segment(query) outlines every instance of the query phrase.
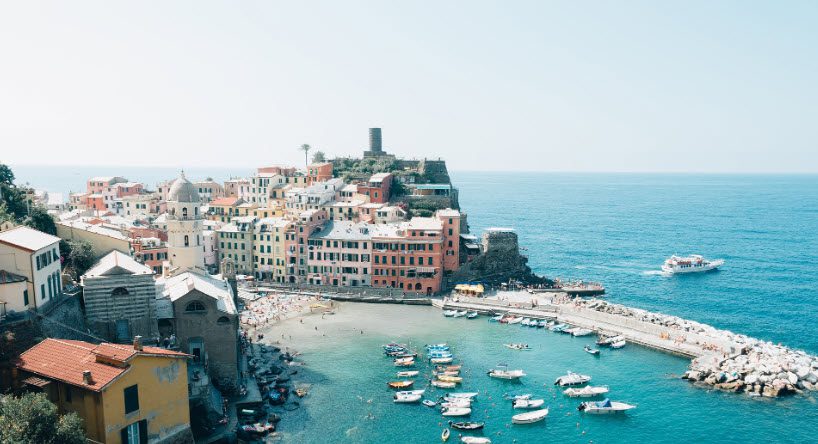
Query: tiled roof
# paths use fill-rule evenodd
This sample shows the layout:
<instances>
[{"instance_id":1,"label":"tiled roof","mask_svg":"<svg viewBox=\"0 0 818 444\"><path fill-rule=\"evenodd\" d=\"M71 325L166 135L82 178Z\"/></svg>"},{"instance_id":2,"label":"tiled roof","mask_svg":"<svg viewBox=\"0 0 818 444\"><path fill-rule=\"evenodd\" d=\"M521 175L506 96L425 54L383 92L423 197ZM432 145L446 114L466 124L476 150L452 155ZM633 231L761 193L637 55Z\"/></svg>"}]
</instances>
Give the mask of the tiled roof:
<instances>
[{"instance_id":1,"label":"tiled roof","mask_svg":"<svg viewBox=\"0 0 818 444\"><path fill-rule=\"evenodd\" d=\"M36 251L49 246L60 241L60 238L48 234L25 226L19 226L9 230L0 232L0 242L30 251Z\"/></svg>"},{"instance_id":2,"label":"tiled roof","mask_svg":"<svg viewBox=\"0 0 818 444\"><path fill-rule=\"evenodd\" d=\"M21 355L17 363L17 367L28 372L44 377L61 381L91 390L100 391L118 377L129 370L127 366L123 368L99 362L95 356L99 355L118 360L125 361L137 354L150 356L187 357L186 354L154 347L144 347L142 352L137 352L129 346L105 343L98 345L81 341L48 338L28 350ZM82 372L87 370L91 372L92 385L85 384Z\"/></svg>"},{"instance_id":3,"label":"tiled roof","mask_svg":"<svg viewBox=\"0 0 818 444\"><path fill-rule=\"evenodd\" d=\"M237 197L223 197L214 200L210 202L209 206L231 206L235 205L240 199Z\"/></svg>"},{"instance_id":4,"label":"tiled roof","mask_svg":"<svg viewBox=\"0 0 818 444\"><path fill-rule=\"evenodd\" d=\"M153 274L153 270L146 266L137 262L129 256L118 251L114 250L101 259L90 269L85 273L84 277L96 277L117 274L129 274L134 275Z\"/></svg>"},{"instance_id":5,"label":"tiled roof","mask_svg":"<svg viewBox=\"0 0 818 444\"><path fill-rule=\"evenodd\" d=\"M169 297L171 301L175 301L193 291L194 289L216 300L217 308L221 311L230 314L237 314L237 310L233 300L232 291L226 281L203 275L192 272L187 272L165 279L161 279L157 281L157 286L163 286L162 295Z\"/></svg>"}]
</instances>

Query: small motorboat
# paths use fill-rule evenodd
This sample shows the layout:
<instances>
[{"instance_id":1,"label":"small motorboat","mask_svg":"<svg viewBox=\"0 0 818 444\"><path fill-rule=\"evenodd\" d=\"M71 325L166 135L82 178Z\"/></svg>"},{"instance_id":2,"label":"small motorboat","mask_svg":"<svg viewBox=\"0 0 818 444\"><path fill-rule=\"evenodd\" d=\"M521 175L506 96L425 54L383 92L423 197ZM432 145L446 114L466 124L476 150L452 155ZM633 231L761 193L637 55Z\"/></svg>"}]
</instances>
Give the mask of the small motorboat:
<instances>
[{"instance_id":1,"label":"small motorboat","mask_svg":"<svg viewBox=\"0 0 818 444\"><path fill-rule=\"evenodd\" d=\"M449 365L447 366L436 366L435 370L438 371L442 372L447 371L459 371L462 367L462 365Z\"/></svg>"},{"instance_id":2,"label":"small motorboat","mask_svg":"<svg viewBox=\"0 0 818 444\"><path fill-rule=\"evenodd\" d=\"M422 395L425 393L425 389L421 389L419 390L401 391L394 393L397 395L406 395L411 394Z\"/></svg>"},{"instance_id":3,"label":"small motorboat","mask_svg":"<svg viewBox=\"0 0 818 444\"><path fill-rule=\"evenodd\" d=\"M499 379L512 380L516 380L526 375L523 370L508 370L507 365L503 364L498 364L496 369L492 369L487 372L488 376Z\"/></svg>"},{"instance_id":4,"label":"small motorboat","mask_svg":"<svg viewBox=\"0 0 818 444\"><path fill-rule=\"evenodd\" d=\"M583 349L584 349L585 352L595 356L599 356L600 355L600 351L601 350L592 348L588 345L585 345Z\"/></svg>"},{"instance_id":5,"label":"small motorboat","mask_svg":"<svg viewBox=\"0 0 818 444\"><path fill-rule=\"evenodd\" d=\"M438 403L427 399L422 401L422 404L428 407L434 407L438 405Z\"/></svg>"},{"instance_id":6,"label":"small motorboat","mask_svg":"<svg viewBox=\"0 0 818 444\"><path fill-rule=\"evenodd\" d=\"M431 373L435 376L459 376L460 371L459 370L453 371L436 371L436 370Z\"/></svg>"},{"instance_id":7,"label":"small motorboat","mask_svg":"<svg viewBox=\"0 0 818 444\"><path fill-rule=\"evenodd\" d=\"M526 400L531 398L533 396L530 394L505 394L503 395L504 399L515 401L518 400Z\"/></svg>"},{"instance_id":8,"label":"small motorboat","mask_svg":"<svg viewBox=\"0 0 818 444\"><path fill-rule=\"evenodd\" d=\"M453 355L450 351L438 350L430 350L428 354L430 358L452 357Z\"/></svg>"},{"instance_id":9,"label":"small motorboat","mask_svg":"<svg viewBox=\"0 0 818 444\"><path fill-rule=\"evenodd\" d=\"M529 318L525 318L520 322L521 326L529 326L531 321L531 319Z\"/></svg>"},{"instance_id":10,"label":"small motorboat","mask_svg":"<svg viewBox=\"0 0 818 444\"><path fill-rule=\"evenodd\" d=\"M443 311L443 316L446 317L454 317L457 313L457 311L455 310L445 310L447 311Z\"/></svg>"},{"instance_id":11,"label":"small motorboat","mask_svg":"<svg viewBox=\"0 0 818 444\"><path fill-rule=\"evenodd\" d=\"M576 328L571 331L571 335L575 337L580 337L587 336L593 334L593 330L585 328Z\"/></svg>"},{"instance_id":12,"label":"small motorboat","mask_svg":"<svg viewBox=\"0 0 818 444\"><path fill-rule=\"evenodd\" d=\"M485 424L484 422L455 422L449 421L448 423L450 427L460 430L479 430L484 428Z\"/></svg>"},{"instance_id":13,"label":"small motorboat","mask_svg":"<svg viewBox=\"0 0 818 444\"><path fill-rule=\"evenodd\" d=\"M415 382L412 380L405 380L401 381L395 381L389 382L387 383L388 387L395 389L407 388L412 386Z\"/></svg>"},{"instance_id":14,"label":"small motorboat","mask_svg":"<svg viewBox=\"0 0 818 444\"><path fill-rule=\"evenodd\" d=\"M399 392L394 395L394 403L415 403L421 401L421 394L407 393L400 394Z\"/></svg>"},{"instance_id":15,"label":"small motorboat","mask_svg":"<svg viewBox=\"0 0 818 444\"><path fill-rule=\"evenodd\" d=\"M600 336L596 342L596 345L601 346L609 346L614 342L616 342L620 340L624 340L624 337L620 336L606 336L600 335Z\"/></svg>"},{"instance_id":16,"label":"small motorboat","mask_svg":"<svg viewBox=\"0 0 818 444\"><path fill-rule=\"evenodd\" d=\"M540 408L544 403L544 399L521 399L513 401L513 409L531 409Z\"/></svg>"},{"instance_id":17,"label":"small motorboat","mask_svg":"<svg viewBox=\"0 0 818 444\"><path fill-rule=\"evenodd\" d=\"M442 375L438 375L440 376L437 376L437 379L441 381L448 382L461 383L463 380L463 378L459 376Z\"/></svg>"},{"instance_id":18,"label":"small motorboat","mask_svg":"<svg viewBox=\"0 0 818 444\"><path fill-rule=\"evenodd\" d=\"M554 385L565 386L581 385L590 381L591 377L587 375L583 375L575 373L569 371L566 375L558 377L555 381Z\"/></svg>"},{"instance_id":19,"label":"small motorboat","mask_svg":"<svg viewBox=\"0 0 818 444\"><path fill-rule=\"evenodd\" d=\"M399 358L394 361L394 365L400 367L410 367L415 365L415 363L414 358L410 357L405 357L407 358Z\"/></svg>"},{"instance_id":20,"label":"small motorboat","mask_svg":"<svg viewBox=\"0 0 818 444\"><path fill-rule=\"evenodd\" d=\"M504 344L504 346L510 349L522 351L528 351L533 350L530 348L528 344L518 343L513 343L509 344Z\"/></svg>"},{"instance_id":21,"label":"small motorboat","mask_svg":"<svg viewBox=\"0 0 818 444\"><path fill-rule=\"evenodd\" d=\"M467 444L491 444L491 440L490 439L486 437L466 436L462 436L460 439L462 443Z\"/></svg>"},{"instance_id":22,"label":"small motorboat","mask_svg":"<svg viewBox=\"0 0 818 444\"><path fill-rule=\"evenodd\" d=\"M546 327L547 323L547 321L545 320L539 320L537 324L537 328L542 328Z\"/></svg>"},{"instance_id":23,"label":"small motorboat","mask_svg":"<svg viewBox=\"0 0 818 444\"><path fill-rule=\"evenodd\" d=\"M510 324L518 324L522 322L524 318L522 317L512 317L514 318L510 318L507 323Z\"/></svg>"},{"instance_id":24,"label":"small motorboat","mask_svg":"<svg viewBox=\"0 0 818 444\"><path fill-rule=\"evenodd\" d=\"M563 393L567 396L572 397L576 397L587 398L602 395L608 393L609 389L608 386L589 386L591 385L581 388L570 388L566 389Z\"/></svg>"},{"instance_id":25,"label":"small motorboat","mask_svg":"<svg viewBox=\"0 0 818 444\"><path fill-rule=\"evenodd\" d=\"M458 398L446 401L446 400L439 405L443 408L471 408L471 400L467 399L456 399Z\"/></svg>"},{"instance_id":26,"label":"small motorboat","mask_svg":"<svg viewBox=\"0 0 818 444\"><path fill-rule=\"evenodd\" d=\"M447 364L452 362L453 361L453 357L449 356L451 357L432 357L430 360L432 364Z\"/></svg>"},{"instance_id":27,"label":"small motorboat","mask_svg":"<svg viewBox=\"0 0 818 444\"><path fill-rule=\"evenodd\" d=\"M439 351L449 351L450 349L449 345L443 344L435 344L433 345L426 345L426 349L430 352Z\"/></svg>"},{"instance_id":28,"label":"small motorboat","mask_svg":"<svg viewBox=\"0 0 818 444\"><path fill-rule=\"evenodd\" d=\"M467 319L474 319L478 317L479 315L479 313L475 312L468 312L466 316Z\"/></svg>"},{"instance_id":29,"label":"small motorboat","mask_svg":"<svg viewBox=\"0 0 818 444\"><path fill-rule=\"evenodd\" d=\"M564 324L561 323L559 324L554 325L548 329L551 331L554 332L562 332L569 328L568 324Z\"/></svg>"},{"instance_id":30,"label":"small motorboat","mask_svg":"<svg viewBox=\"0 0 818 444\"><path fill-rule=\"evenodd\" d=\"M610 401L608 398L602 401L589 401L581 403L578 407L578 410L590 414L610 414L624 412L636 408L636 406L621 402Z\"/></svg>"},{"instance_id":31,"label":"small motorboat","mask_svg":"<svg viewBox=\"0 0 818 444\"><path fill-rule=\"evenodd\" d=\"M490 323L491 322L499 322L503 319L504 315L500 314L502 315L499 315L493 316L488 319Z\"/></svg>"},{"instance_id":32,"label":"small motorboat","mask_svg":"<svg viewBox=\"0 0 818 444\"><path fill-rule=\"evenodd\" d=\"M441 412L442 415L447 417L462 416L468 416L471 412L471 408L463 407L453 407L449 408L444 408Z\"/></svg>"},{"instance_id":33,"label":"small motorboat","mask_svg":"<svg viewBox=\"0 0 818 444\"><path fill-rule=\"evenodd\" d=\"M623 348L626 344L626 342L624 339L620 339L620 340L613 342L610 344L610 348L615 349L619 349Z\"/></svg>"},{"instance_id":34,"label":"small motorboat","mask_svg":"<svg viewBox=\"0 0 818 444\"><path fill-rule=\"evenodd\" d=\"M437 380L431 380L431 385L435 387L442 388L450 389L456 387L456 383Z\"/></svg>"},{"instance_id":35,"label":"small motorboat","mask_svg":"<svg viewBox=\"0 0 818 444\"><path fill-rule=\"evenodd\" d=\"M402 377L400 378L407 377L413 377L418 375L419 371L414 370L416 371L401 371L396 373L397 377Z\"/></svg>"},{"instance_id":36,"label":"small motorboat","mask_svg":"<svg viewBox=\"0 0 818 444\"><path fill-rule=\"evenodd\" d=\"M530 424L535 423L541 421L546 418L549 412L548 408L536 410L519 414L512 416L512 424Z\"/></svg>"},{"instance_id":37,"label":"small motorboat","mask_svg":"<svg viewBox=\"0 0 818 444\"><path fill-rule=\"evenodd\" d=\"M448 440L450 436L450 430L447 428L443 430L441 434L441 440L444 442L448 441Z\"/></svg>"},{"instance_id":38,"label":"small motorboat","mask_svg":"<svg viewBox=\"0 0 818 444\"><path fill-rule=\"evenodd\" d=\"M476 397L480 393L476 392L457 392L453 393L450 393L446 395L447 397L454 398L467 398L472 399Z\"/></svg>"},{"instance_id":39,"label":"small motorboat","mask_svg":"<svg viewBox=\"0 0 818 444\"><path fill-rule=\"evenodd\" d=\"M448 344L446 343L439 343L437 344L427 344L424 346L428 349L431 348L439 348L448 347Z\"/></svg>"},{"instance_id":40,"label":"small motorboat","mask_svg":"<svg viewBox=\"0 0 818 444\"><path fill-rule=\"evenodd\" d=\"M466 316L468 312L464 310L462 311L458 311L452 316L456 318L457 318Z\"/></svg>"}]
</instances>

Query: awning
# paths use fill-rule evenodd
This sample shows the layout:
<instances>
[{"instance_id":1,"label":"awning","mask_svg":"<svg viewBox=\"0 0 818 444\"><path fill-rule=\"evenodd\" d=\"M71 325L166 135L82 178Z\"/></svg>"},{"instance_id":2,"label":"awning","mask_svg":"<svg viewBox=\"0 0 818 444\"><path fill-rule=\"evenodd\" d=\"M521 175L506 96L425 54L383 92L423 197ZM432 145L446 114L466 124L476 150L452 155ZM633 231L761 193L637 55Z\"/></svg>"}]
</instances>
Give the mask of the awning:
<instances>
[{"instance_id":1,"label":"awning","mask_svg":"<svg viewBox=\"0 0 818 444\"><path fill-rule=\"evenodd\" d=\"M433 273L435 272L435 268L433 267L417 267L416 270L417 273Z\"/></svg>"}]
</instances>

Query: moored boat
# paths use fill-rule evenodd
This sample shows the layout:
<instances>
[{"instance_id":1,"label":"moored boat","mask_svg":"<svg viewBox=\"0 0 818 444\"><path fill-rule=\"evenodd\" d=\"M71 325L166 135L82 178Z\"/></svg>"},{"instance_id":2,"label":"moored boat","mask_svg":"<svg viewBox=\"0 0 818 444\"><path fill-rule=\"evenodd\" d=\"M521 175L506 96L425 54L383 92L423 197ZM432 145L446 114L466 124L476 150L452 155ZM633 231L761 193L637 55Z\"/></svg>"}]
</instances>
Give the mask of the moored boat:
<instances>
[{"instance_id":1,"label":"moored boat","mask_svg":"<svg viewBox=\"0 0 818 444\"><path fill-rule=\"evenodd\" d=\"M419 371L401 371L396 373L397 377L413 377L418 375L419 373Z\"/></svg>"},{"instance_id":2,"label":"moored boat","mask_svg":"<svg viewBox=\"0 0 818 444\"><path fill-rule=\"evenodd\" d=\"M453 361L453 357L434 357L429 360L433 364L447 364L452 362Z\"/></svg>"},{"instance_id":3,"label":"moored boat","mask_svg":"<svg viewBox=\"0 0 818 444\"><path fill-rule=\"evenodd\" d=\"M467 311L463 310L462 311L458 311L452 316L456 318L460 317L463 317L467 315Z\"/></svg>"},{"instance_id":4,"label":"moored boat","mask_svg":"<svg viewBox=\"0 0 818 444\"><path fill-rule=\"evenodd\" d=\"M585 328L575 328L571 330L571 335L575 337L579 337L586 336L593 334L593 330Z\"/></svg>"},{"instance_id":5,"label":"moored boat","mask_svg":"<svg viewBox=\"0 0 818 444\"><path fill-rule=\"evenodd\" d=\"M444 402L439 405L443 408L471 408L471 400L462 398L454 398L456 399L446 400L444 398Z\"/></svg>"},{"instance_id":6,"label":"moored boat","mask_svg":"<svg viewBox=\"0 0 818 444\"><path fill-rule=\"evenodd\" d=\"M524 318L522 317L512 317L506 322L509 324L517 324L522 322Z\"/></svg>"},{"instance_id":7,"label":"moored boat","mask_svg":"<svg viewBox=\"0 0 818 444\"><path fill-rule=\"evenodd\" d=\"M463 436L460 438L462 443L467 444L491 444L491 440L490 439L486 437L468 436Z\"/></svg>"},{"instance_id":8,"label":"moored boat","mask_svg":"<svg viewBox=\"0 0 818 444\"><path fill-rule=\"evenodd\" d=\"M513 401L513 409L533 409L541 407L544 403L544 399L521 399Z\"/></svg>"},{"instance_id":9,"label":"moored boat","mask_svg":"<svg viewBox=\"0 0 818 444\"><path fill-rule=\"evenodd\" d=\"M456 384L453 382L449 382L437 380L432 380L430 385L440 388L444 388L448 389L455 388Z\"/></svg>"},{"instance_id":10,"label":"moored boat","mask_svg":"<svg viewBox=\"0 0 818 444\"><path fill-rule=\"evenodd\" d=\"M530 399L533 396L530 394L509 394L507 393L503 395L504 399L515 401L518 400Z\"/></svg>"},{"instance_id":11,"label":"moored boat","mask_svg":"<svg viewBox=\"0 0 818 444\"><path fill-rule=\"evenodd\" d=\"M541 421L546 418L549 412L548 408L536 410L519 414L512 416L512 424L528 424L535 423Z\"/></svg>"},{"instance_id":12,"label":"moored boat","mask_svg":"<svg viewBox=\"0 0 818 444\"><path fill-rule=\"evenodd\" d=\"M444 416L450 417L457 416L467 416L471 414L471 408L463 407L453 407L449 408L445 408L440 412Z\"/></svg>"},{"instance_id":13,"label":"moored boat","mask_svg":"<svg viewBox=\"0 0 818 444\"><path fill-rule=\"evenodd\" d=\"M419 390L399 391L394 394L398 395L402 395L413 394L422 395L425 393L425 389L421 389Z\"/></svg>"},{"instance_id":14,"label":"moored boat","mask_svg":"<svg viewBox=\"0 0 818 444\"><path fill-rule=\"evenodd\" d=\"M447 310L443 311L443 316L446 317L454 317L457 313L457 311L455 310Z\"/></svg>"},{"instance_id":15,"label":"moored boat","mask_svg":"<svg viewBox=\"0 0 818 444\"><path fill-rule=\"evenodd\" d=\"M530 351L531 349L528 344L518 343L512 343L510 344L504 344L505 347L516 350L525 351Z\"/></svg>"},{"instance_id":16,"label":"moored boat","mask_svg":"<svg viewBox=\"0 0 818 444\"><path fill-rule=\"evenodd\" d=\"M595 356L599 356L601 350L592 348L591 347L587 345L583 348L585 352Z\"/></svg>"},{"instance_id":17,"label":"moored boat","mask_svg":"<svg viewBox=\"0 0 818 444\"><path fill-rule=\"evenodd\" d=\"M444 442L448 441L448 440L450 436L450 430L447 428L443 430L441 434L441 440Z\"/></svg>"},{"instance_id":18,"label":"moored boat","mask_svg":"<svg viewBox=\"0 0 818 444\"><path fill-rule=\"evenodd\" d=\"M399 389L402 388L407 388L412 386L414 382L415 381L409 380L404 380L400 381L396 381L388 382L387 385L391 388Z\"/></svg>"},{"instance_id":19,"label":"moored boat","mask_svg":"<svg viewBox=\"0 0 818 444\"><path fill-rule=\"evenodd\" d=\"M500 314L502 315L499 315L493 316L488 319L490 323L491 322L499 322L503 319L504 315Z\"/></svg>"},{"instance_id":20,"label":"moored boat","mask_svg":"<svg viewBox=\"0 0 818 444\"><path fill-rule=\"evenodd\" d=\"M589 401L581 403L578 407L578 410L590 414L610 414L624 412L635 408L637 406L621 402L611 401L608 399L601 401Z\"/></svg>"},{"instance_id":21,"label":"moored boat","mask_svg":"<svg viewBox=\"0 0 818 444\"><path fill-rule=\"evenodd\" d=\"M623 339L621 339L617 341L610 344L610 348L615 349L619 349L623 348L626 344L626 341Z\"/></svg>"},{"instance_id":22,"label":"moored boat","mask_svg":"<svg viewBox=\"0 0 818 444\"><path fill-rule=\"evenodd\" d=\"M520 378L526 375L523 370L508 370L507 365L503 364L498 364L496 369L492 369L487 372L488 376L499 379L511 380L515 380Z\"/></svg>"},{"instance_id":23,"label":"moored boat","mask_svg":"<svg viewBox=\"0 0 818 444\"><path fill-rule=\"evenodd\" d=\"M589 386L584 387L580 388L568 388L563 392L566 396L573 397L588 398L605 394L609 392L608 386Z\"/></svg>"},{"instance_id":24,"label":"moored boat","mask_svg":"<svg viewBox=\"0 0 818 444\"><path fill-rule=\"evenodd\" d=\"M414 403L419 402L421 398L421 394L405 393L403 394L397 393L394 396L393 402L398 403Z\"/></svg>"},{"instance_id":25,"label":"moored boat","mask_svg":"<svg viewBox=\"0 0 818 444\"><path fill-rule=\"evenodd\" d=\"M478 317L479 315L479 313L475 312L468 312L466 316L467 319L474 319Z\"/></svg>"},{"instance_id":26,"label":"moored boat","mask_svg":"<svg viewBox=\"0 0 818 444\"><path fill-rule=\"evenodd\" d=\"M426 399L422 401L422 404L428 407L433 407L437 406L438 403L434 401Z\"/></svg>"},{"instance_id":27,"label":"moored boat","mask_svg":"<svg viewBox=\"0 0 818 444\"><path fill-rule=\"evenodd\" d=\"M458 376L444 375L440 375L436 377L438 380L446 382L461 383L463 379L463 378Z\"/></svg>"},{"instance_id":28,"label":"moored boat","mask_svg":"<svg viewBox=\"0 0 818 444\"><path fill-rule=\"evenodd\" d=\"M467 398L472 399L478 396L479 392L456 392L454 393L450 393L446 395L447 397L456 398Z\"/></svg>"},{"instance_id":29,"label":"moored boat","mask_svg":"<svg viewBox=\"0 0 818 444\"><path fill-rule=\"evenodd\" d=\"M537 324L537 328L542 328L546 327L546 326L548 322L545 320L539 320Z\"/></svg>"},{"instance_id":30,"label":"moored boat","mask_svg":"<svg viewBox=\"0 0 818 444\"><path fill-rule=\"evenodd\" d=\"M549 330L553 332L562 332L569 328L568 324L564 324L560 323L561 324L557 324L550 327Z\"/></svg>"},{"instance_id":31,"label":"moored boat","mask_svg":"<svg viewBox=\"0 0 818 444\"><path fill-rule=\"evenodd\" d=\"M479 430L484 428L485 424L484 422L470 422L466 421L462 422L457 422L449 421L448 423L450 427L460 430Z\"/></svg>"},{"instance_id":32,"label":"moored boat","mask_svg":"<svg viewBox=\"0 0 818 444\"><path fill-rule=\"evenodd\" d=\"M440 365L435 367L435 371L443 372L450 371L459 371L462 367L462 365L452 365L444 366Z\"/></svg>"},{"instance_id":33,"label":"moored boat","mask_svg":"<svg viewBox=\"0 0 818 444\"><path fill-rule=\"evenodd\" d=\"M586 383L590 381L591 377L587 375L583 375L575 373L569 371L567 374L559 377L555 379L555 385L564 386L581 385Z\"/></svg>"}]
</instances>

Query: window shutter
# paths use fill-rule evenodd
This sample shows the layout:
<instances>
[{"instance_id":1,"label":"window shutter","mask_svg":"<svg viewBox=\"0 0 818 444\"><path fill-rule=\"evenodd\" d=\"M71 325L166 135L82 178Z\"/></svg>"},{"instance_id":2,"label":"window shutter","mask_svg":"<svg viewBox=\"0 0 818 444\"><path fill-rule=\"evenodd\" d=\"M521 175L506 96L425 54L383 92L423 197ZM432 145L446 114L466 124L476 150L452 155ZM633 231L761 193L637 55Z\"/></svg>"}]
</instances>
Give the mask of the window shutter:
<instances>
[{"instance_id":1,"label":"window shutter","mask_svg":"<svg viewBox=\"0 0 818 444\"><path fill-rule=\"evenodd\" d=\"M148 442L148 435L147 420L142 419L144 420L139 421L139 432L140 444L147 444Z\"/></svg>"}]
</instances>

